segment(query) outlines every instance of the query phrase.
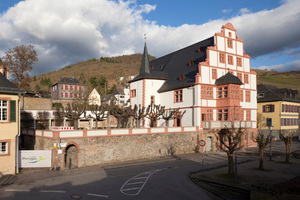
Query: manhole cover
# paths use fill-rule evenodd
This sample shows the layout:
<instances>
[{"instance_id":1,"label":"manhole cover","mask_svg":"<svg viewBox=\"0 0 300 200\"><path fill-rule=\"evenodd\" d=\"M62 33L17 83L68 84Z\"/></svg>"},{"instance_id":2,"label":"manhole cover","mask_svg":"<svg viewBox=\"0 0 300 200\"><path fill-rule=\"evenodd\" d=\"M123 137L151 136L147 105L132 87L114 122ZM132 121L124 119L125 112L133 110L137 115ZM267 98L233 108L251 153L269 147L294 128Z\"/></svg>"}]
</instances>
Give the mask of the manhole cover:
<instances>
[{"instance_id":1,"label":"manhole cover","mask_svg":"<svg viewBox=\"0 0 300 200\"><path fill-rule=\"evenodd\" d=\"M80 195L74 194L70 196L72 197L70 198L75 199L81 199L83 197Z\"/></svg>"}]
</instances>

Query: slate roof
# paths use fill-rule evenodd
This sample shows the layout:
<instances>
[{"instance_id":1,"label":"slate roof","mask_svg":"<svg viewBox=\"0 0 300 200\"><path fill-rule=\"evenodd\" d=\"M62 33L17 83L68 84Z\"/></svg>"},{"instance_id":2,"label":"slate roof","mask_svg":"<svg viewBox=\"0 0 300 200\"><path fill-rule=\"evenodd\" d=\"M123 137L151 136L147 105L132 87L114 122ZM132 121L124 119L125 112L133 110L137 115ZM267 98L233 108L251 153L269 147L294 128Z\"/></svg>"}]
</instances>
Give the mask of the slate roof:
<instances>
[{"instance_id":1,"label":"slate roof","mask_svg":"<svg viewBox=\"0 0 300 200\"><path fill-rule=\"evenodd\" d=\"M123 88L118 87L114 89L116 90L113 91L113 95L117 95L117 94L121 95L125 95L124 90Z\"/></svg>"},{"instance_id":2,"label":"slate roof","mask_svg":"<svg viewBox=\"0 0 300 200\"><path fill-rule=\"evenodd\" d=\"M144 67L148 68L147 59L145 56L145 51L148 55L148 52L144 50L143 61L141 67L140 74L131 81L132 82L145 78L150 79L158 79L167 80L157 92L164 92L176 89L187 87L194 85L195 81L195 77L198 72L198 66L199 62L203 62L207 58L206 51L207 47L214 45L214 36L204 40L184 48L161 57L149 62L150 74L147 69L141 69ZM183 80L180 80L180 76L182 76ZM198 50L200 46L201 51ZM190 65L190 60L191 62L192 65Z\"/></svg>"},{"instance_id":3,"label":"slate roof","mask_svg":"<svg viewBox=\"0 0 300 200\"><path fill-rule=\"evenodd\" d=\"M62 77L58 82L59 83L66 83L75 84L79 84L80 82L75 78Z\"/></svg>"},{"instance_id":4,"label":"slate roof","mask_svg":"<svg viewBox=\"0 0 300 200\"><path fill-rule=\"evenodd\" d=\"M241 85L243 84L240 79L236 76L228 72L228 73L223 76L222 76L216 80L215 84L217 85L232 84L236 84Z\"/></svg>"},{"instance_id":5,"label":"slate roof","mask_svg":"<svg viewBox=\"0 0 300 200\"><path fill-rule=\"evenodd\" d=\"M257 93L259 94L263 94L263 97L260 97L260 99L258 95L257 102L259 103L264 102L283 101L295 102L300 103L300 99L297 99L296 96L299 93L295 90L293 90L285 88L280 89L276 87L268 85L260 84L258 85L257 86Z\"/></svg>"},{"instance_id":6,"label":"slate roof","mask_svg":"<svg viewBox=\"0 0 300 200\"><path fill-rule=\"evenodd\" d=\"M5 94L17 94L19 93L24 94L25 92L25 91L19 88L14 84L7 79L6 78L1 72L0 75L0 93Z\"/></svg>"}]
</instances>

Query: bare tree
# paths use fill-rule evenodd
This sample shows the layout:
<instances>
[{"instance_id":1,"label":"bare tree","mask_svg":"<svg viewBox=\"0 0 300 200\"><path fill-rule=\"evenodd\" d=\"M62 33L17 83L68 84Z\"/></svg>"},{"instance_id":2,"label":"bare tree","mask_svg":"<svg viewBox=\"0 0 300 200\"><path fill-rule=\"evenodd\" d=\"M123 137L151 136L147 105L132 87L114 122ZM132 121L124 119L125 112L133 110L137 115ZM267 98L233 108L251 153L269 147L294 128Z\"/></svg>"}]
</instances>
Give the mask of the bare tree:
<instances>
[{"instance_id":1,"label":"bare tree","mask_svg":"<svg viewBox=\"0 0 300 200\"><path fill-rule=\"evenodd\" d=\"M150 127L156 127L157 125L157 121L161 118L165 111L165 107L160 105L159 105L152 104L147 107L145 117L149 119L150 119Z\"/></svg>"},{"instance_id":2,"label":"bare tree","mask_svg":"<svg viewBox=\"0 0 300 200\"><path fill-rule=\"evenodd\" d=\"M81 115L85 113L86 109L86 101L81 102L83 103L78 102L68 103L66 108L64 107L61 108L57 107L56 106L56 110L60 118L66 117L67 118L71 120L73 120L74 124L74 129L77 130L78 130L78 121Z\"/></svg>"},{"instance_id":3,"label":"bare tree","mask_svg":"<svg viewBox=\"0 0 300 200\"><path fill-rule=\"evenodd\" d=\"M285 143L286 153L285 162L288 163L289 163L289 162L291 151L292 140L295 133L296 132L292 132L288 133L286 130L282 130L279 132L279 136L281 140Z\"/></svg>"},{"instance_id":4,"label":"bare tree","mask_svg":"<svg viewBox=\"0 0 300 200\"><path fill-rule=\"evenodd\" d=\"M33 45L21 45L7 51L3 57L4 64L7 65L11 73L12 78L14 83L18 85L18 86L22 88L27 89L30 87L30 81L29 74L28 74L32 69L32 65L36 62L38 61L37 54L35 50Z\"/></svg>"},{"instance_id":5,"label":"bare tree","mask_svg":"<svg viewBox=\"0 0 300 200\"><path fill-rule=\"evenodd\" d=\"M115 118L116 116L117 122L117 128L124 128L125 124L124 126L125 123L122 123L122 119L123 121L127 121L129 117L133 115L133 112L131 108L129 107L124 107L126 108L117 105L113 105L110 110L110 114L114 116ZM124 120L125 119L127 120Z\"/></svg>"},{"instance_id":6,"label":"bare tree","mask_svg":"<svg viewBox=\"0 0 300 200\"><path fill-rule=\"evenodd\" d=\"M100 105L102 106L96 105L92 105L91 107L91 111L95 116L96 123L96 127L95 127L97 130L98 126L98 121L103 121L106 117L107 119L107 115L109 111L109 107L105 104Z\"/></svg>"},{"instance_id":7,"label":"bare tree","mask_svg":"<svg viewBox=\"0 0 300 200\"><path fill-rule=\"evenodd\" d=\"M253 141L257 143L259 148L259 169L263 169L263 157L264 153L263 152L265 148L270 142L270 135L269 135L265 137L261 130L265 123L265 117L261 114L263 113L257 113L257 123L258 133L253 139Z\"/></svg>"},{"instance_id":8,"label":"bare tree","mask_svg":"<svg viewBox=\"0 0 300 200\"><path fill-rule=\"evenodd\" d=\"M140 126L140 121L144 116L145 118L145 107L144 107L140 105L138 107L135 103L133 110L132 109L133 113L133 116L136 121L136 125L137 123L136 127L139 128Z\"/></svg>"},{"instance_id":9,"label":"bare tree","mask_svg":"<svg viewBox=\"0 0 300 200\"><path fill-rule=\"evenodd\" d=\"M228 157L228 174L233 176L234 174L234 168L233 155L235 151L240 149L243 147L242 145L238 146L241 140L241 138L245 131L245 129L241 128L242 127L236 128L234 126L234 122L232 122L232 128L227 128L226 126L218 132L217 131L216 137L219 142L220 143L216 143L219 149L225 151Z\"/></svg>"},{"instance_id":10,"label":"bare tree","mask_svg":"<svg viewBox=\"0 0 300 200\"><path fill-rule=\"evenodd\" d=\"M178 112L179 108L177 109L172 109L174 110L168 109L170 110L165 110L165 111L162 116L162 117L165 121L166 123L166 127L169 127L169 120L174 119L176 113Z\"/></svg>"},{"instance_id":11,"label":"bare tree","mask_svg":"<svg viewBox=\"0 0 300 200\"><path fill-rule=\"evenodd\" d=\"M49 116L50 116L49 112L44 111L42 112L38 112L37 114L37 118L39 121L39 125L40 125L42 129L47 129L47 128L49 125Z\"/></svg>"}]
</instances>

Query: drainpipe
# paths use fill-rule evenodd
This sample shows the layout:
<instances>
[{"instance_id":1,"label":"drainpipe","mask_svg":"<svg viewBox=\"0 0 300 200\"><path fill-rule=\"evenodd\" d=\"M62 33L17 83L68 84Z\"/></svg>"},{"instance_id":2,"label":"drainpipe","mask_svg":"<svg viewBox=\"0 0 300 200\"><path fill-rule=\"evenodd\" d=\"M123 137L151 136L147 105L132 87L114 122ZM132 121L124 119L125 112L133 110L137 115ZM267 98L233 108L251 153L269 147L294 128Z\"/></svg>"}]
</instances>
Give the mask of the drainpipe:
<instances>
[{"instance_id":1,"label":"drainpipe","mask_svg":"<svg viewBox=\"0 0 300 200\"><path fill-rule=\"evenodd\" d=\"M20 128L20 108L19 104L20 102L21 94L19 91L18 95L18 99L17 110L18 112L17 116L18 114L17 120L17 124L18 128L17 133L15 140L15 173L18 174L19 172L19 165L18 167L19 159L19 144Z\"/></svg>"}]
</instances>

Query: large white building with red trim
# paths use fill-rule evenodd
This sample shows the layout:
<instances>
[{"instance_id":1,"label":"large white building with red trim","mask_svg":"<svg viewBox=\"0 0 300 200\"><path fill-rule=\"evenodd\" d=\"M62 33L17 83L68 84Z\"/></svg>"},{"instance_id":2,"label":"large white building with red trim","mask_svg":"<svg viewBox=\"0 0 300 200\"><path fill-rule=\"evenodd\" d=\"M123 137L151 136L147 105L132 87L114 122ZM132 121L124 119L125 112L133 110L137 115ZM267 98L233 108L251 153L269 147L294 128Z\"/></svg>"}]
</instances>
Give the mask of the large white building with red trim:
<instances>
[{"instance_id":1,"label":"large white building with red trim","mask_svg":"<svg viewBox=\"0 0 300 200\"><path fill-rule=\"evenodd\" d=\"M186 111L181 120L176 119L168 123L171 126L196 126L204 130L220 129L225 126L231 126L232 120L249 130L249 139L256 131L257 100L256 73L251 70L250 61L250 56L244 53L244 43L242 39L238 38L236 30L232 24L228 23L221 28L221 32L207 39L194 44L156 59L150 62L146 45L145 45L143 57L139 75L130 82L130 101L131 105L141 105L146 107L151 103L159 104L169 109L180 108L178 115ZM143 127L149 127L151 123L146 119L141 122ZM165 120L159 120L157 126L160 127L165 126Z\"/></svg>"}]
</instances>

